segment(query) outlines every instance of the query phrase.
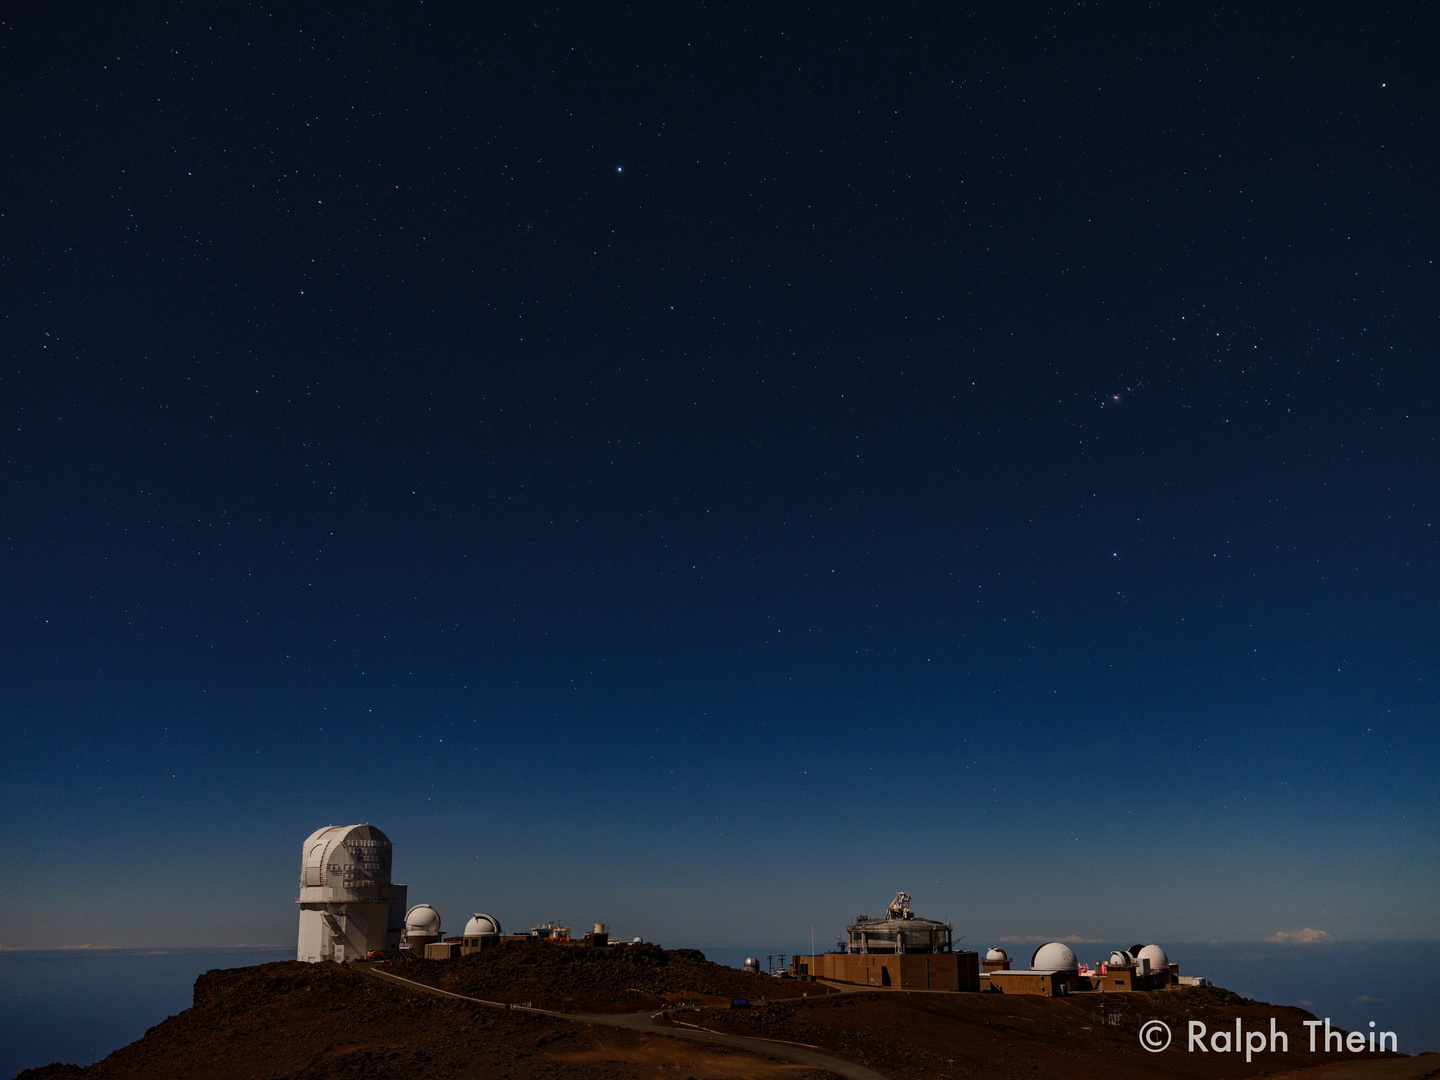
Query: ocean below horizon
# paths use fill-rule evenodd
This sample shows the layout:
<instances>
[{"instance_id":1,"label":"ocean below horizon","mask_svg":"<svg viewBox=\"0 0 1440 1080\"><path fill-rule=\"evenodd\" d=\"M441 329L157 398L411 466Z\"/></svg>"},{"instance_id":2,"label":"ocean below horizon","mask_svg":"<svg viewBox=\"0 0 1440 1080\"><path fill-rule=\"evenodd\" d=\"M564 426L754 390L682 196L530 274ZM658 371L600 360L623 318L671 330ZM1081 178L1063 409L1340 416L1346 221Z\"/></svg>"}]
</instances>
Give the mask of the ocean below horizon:
<instances>
[{"instance_id":1,"label":"ocean below horizon","mask_svg":"<svg viewBox=\"0 0 1440 1080\"><path fill-rule=\"evenodd\" d=\"M0 950L0 983L4 1020L0 1027L0 1080L10 1080L21 1070L57 1061L87 1066L141 1037L151 1027L191 1006L195 978L211 969L239 967L295 958L295 948L247 948Z\"/></svg>"},{"instance_id":2,"label":"ocean below horizon","mask_svg":"<svg viewBox=\"0 0 1440 1080\"><path fill-rule=\"evenodd\" d=\"M0 951L0 989L5 1023L0 1024L0 1080L9 1080L23 1069L56 1061L88 1065L140 1037L151 1027L191 1005L193 981L205 971L293 959L294 948L149 949ZM1440 966L1440 943L1337 943L1315 946L1162 943L1183 973L1209 976L1217 985L1258 1001L1299 1006L1346 1029L1367 1028L1369 1020L1397 1033L1401 1052L1440 1051L1440 1009L1436 1008L1434 973ZM765 959L809 951L809 943L712 943L660 942L667 947L700 948L713 961L738 968L749 954ZM1073 946L1082 961L1092 962L1133 943L1081 943ZM1028 963L1031 945L1006 945L1021 967Z\"/></svg>"}]
</instances>

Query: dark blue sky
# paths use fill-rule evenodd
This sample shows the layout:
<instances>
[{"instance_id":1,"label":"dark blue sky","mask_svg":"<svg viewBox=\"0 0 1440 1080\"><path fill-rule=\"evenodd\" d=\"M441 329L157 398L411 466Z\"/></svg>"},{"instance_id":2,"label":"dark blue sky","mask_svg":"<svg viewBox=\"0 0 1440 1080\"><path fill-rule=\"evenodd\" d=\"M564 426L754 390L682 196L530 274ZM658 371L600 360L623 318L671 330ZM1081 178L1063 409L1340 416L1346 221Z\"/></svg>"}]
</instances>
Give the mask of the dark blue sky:
<instances>
[{"instance_id":1,"label":"dark blue sky","mask_svg":"<svg viewBox=\"0 0 1440 1080\"><path fill-rule=\"evenodd\" d=\"M413 4L312 8L38 9L0 21L0 407L4 408L0 639L7 875L0 889L0 944L289 941L299 843L317 825L371 820L396 840L396 876L448 917L486 908L517 927L555 915L661 938L717 941L826 936L902 887L965 934L1248 940L1309 927L1345 939L1437 937L1438 443L1437 16L1427 4L1269 6L1263 13L1131 7L564 8L480 15L466 5Z\"/></svg>"}]
</instances>

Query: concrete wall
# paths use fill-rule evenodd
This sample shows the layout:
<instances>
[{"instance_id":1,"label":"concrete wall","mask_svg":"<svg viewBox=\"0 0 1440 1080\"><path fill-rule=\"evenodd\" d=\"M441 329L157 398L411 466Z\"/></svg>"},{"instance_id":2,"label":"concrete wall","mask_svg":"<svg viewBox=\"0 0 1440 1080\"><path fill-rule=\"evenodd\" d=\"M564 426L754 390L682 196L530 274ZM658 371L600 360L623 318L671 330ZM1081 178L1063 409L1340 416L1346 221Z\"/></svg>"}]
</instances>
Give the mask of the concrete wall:
<instances>
[{"instance_id":1,"label":"concrete wall","mask_svg":"<svg viewBox=\"0 0 1440 1080\"><path fill-rule=\"evenodd\" d=\"M1054 996L1057 981L1060 985L1062 995L1065 991L1066 983L1065 972L1039 972L1027 970L1013 971L997 971L989 972L988 982L991 989L1010 994Z\"/></svg>"},{"instance_id":2,"label":"concrete wall","mask_svg":"<svg viewBox=\"0 0 1440 1080\"><path fill-rule=\"evenodd\" d=\"M300 911L297 953L297 960L312 962L331 960L338 962L363 959L370 950L385 950L387 945L388 903L352 903L332 906L329 912L307 907Z\"/></svg>"},{"instance_id":3,"label":"concrete wall","mask_svg":"<svg viewBox=\"0 0 1440 1080\"><path fill-rule=\"evenodd\" d=\"M808 973L817 977L861 985L913 990L979 991L979 955L971 950L945 954L854 954L830 953L813 956L795 956L791 971L800 974L802 966Z\"/></svg>"},{"instance_id":4,"label":"concrete wall","mask_svg":"<svg viewBox=\"0 0 1440 1080\"><path fill-rule=\"evenodd\" d=\"M1160 971L1145 975L1139 974L1136 968L1107 965L1106 973L1099 975L1093 975L1087 980L1089 984L1088 989L1110 992L1125 992L1161 989L1169 985L1172 977L1169 970Z\"/></svg>"}]
</instances>

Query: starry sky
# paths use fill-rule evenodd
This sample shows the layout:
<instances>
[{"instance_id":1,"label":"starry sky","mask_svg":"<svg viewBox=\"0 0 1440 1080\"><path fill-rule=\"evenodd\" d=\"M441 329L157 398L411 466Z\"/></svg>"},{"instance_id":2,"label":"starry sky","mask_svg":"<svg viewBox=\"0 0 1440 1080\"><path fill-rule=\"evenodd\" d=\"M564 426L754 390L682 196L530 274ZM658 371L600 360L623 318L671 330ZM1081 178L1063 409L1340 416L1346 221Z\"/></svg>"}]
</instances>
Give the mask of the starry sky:
<instances>
[{"instance_id":1,"label":"starry sky","mask_svg":"<svg viewBox=\"0 0 1440 1080\"><path fill-rule=\"evenodd\" d=\"M1431 4L1121 5L479 6L408 2L340 5L35 5L0 20L0 695L1 945L293 943L300 841L318 825L369 820L395 840L395 876L457 929L468 911L492 910L513 930L553 917L668 941L824 940L901 889L973 940L1028 935L1135 940L1437 940L1440 867L1440 534L1437 13Z\"/></svg>"}]
</instances>

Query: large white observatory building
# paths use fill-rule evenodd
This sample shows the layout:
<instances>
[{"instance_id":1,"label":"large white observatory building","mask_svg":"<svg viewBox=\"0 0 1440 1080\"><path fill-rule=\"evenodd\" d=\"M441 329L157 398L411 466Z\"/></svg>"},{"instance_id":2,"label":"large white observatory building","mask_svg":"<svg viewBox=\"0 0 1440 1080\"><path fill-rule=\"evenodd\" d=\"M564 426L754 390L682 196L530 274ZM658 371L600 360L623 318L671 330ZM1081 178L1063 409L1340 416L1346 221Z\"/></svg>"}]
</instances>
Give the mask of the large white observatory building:
<instances>
[{"instance_id":1,"label":"large white observatory building","mask_svg":"<svg viewBox=\"0 0 1440 1080\"><path fill-rule=\"evenodd\" d=\"M363 959L370 950L397 949L405 925L407 885L391 883L392 843L379 828L364 824L347 826L328 826L317 830L303 843L299 899L300 912L297 960L312 962Z\"/></svg>"}]
</instances>

